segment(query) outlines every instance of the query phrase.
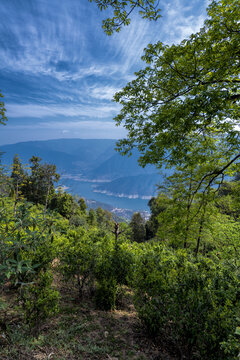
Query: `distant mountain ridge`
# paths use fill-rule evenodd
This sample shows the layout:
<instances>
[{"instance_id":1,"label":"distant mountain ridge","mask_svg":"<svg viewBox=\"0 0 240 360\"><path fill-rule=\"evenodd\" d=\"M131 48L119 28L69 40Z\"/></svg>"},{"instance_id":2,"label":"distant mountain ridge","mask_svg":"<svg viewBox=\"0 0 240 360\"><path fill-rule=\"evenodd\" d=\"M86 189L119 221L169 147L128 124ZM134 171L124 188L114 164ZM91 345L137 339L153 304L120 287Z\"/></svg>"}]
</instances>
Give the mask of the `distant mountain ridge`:
<instances>
[{"instance_id":1,"label":"distant mountain ridge","mask_svg":"<svg viewBox=\"0 0 240 360\"><path fill-rule=\"evenodd\" d=\"M156 185L159 180L159 174L145 174L143 175L141 174L136 176L130 176L116 179L109 183L99 184L95 185L94 191L111 195L114 194L115 196L124 197L148 199L149 200L152 196L156 194L157 190Z\"/></svg>"},{"instance_id":2,"label":"distant mountain ridge","mask_svg":"<svg viewBox=\"0 0 240 360\"><path fill-rule=\"evenodd\" d=\"M8 145L0 146L0 151L5 153L2 156L2 163L11 166L14 155L18 154L23 164L28 163L29 159L34 155L42 158L43 162L51 163L57 165L57 170L62 176L61 184L66 185L71 192L84 196L82 188L82 181L92 183L92 191L104 194L122 197L148 199L156 194L156 186L162 179L155 167L151 165L141 168L138 164L139 153L136 149L130 157L124 156L115 151L115 146L116 140L108 139L59 139L55 140L37 141L24 142Z\"/></svg>"},{"instance_id":3,"label":"distant mountain ridge","mask_svg":"<svg viewBox=\"0 0 240 360\"><path fill-rule=\"evenodd\" d=\"M88 172L88 175L92 178L104 179L109 180L109 179L113 180L127 176L143 175L150 174L156 174L156 169L154 166L150 165L143 168L139 166L138 161L140 154L135 150L130 157L126 156L122 156L120 153L116 152L109 158L95 168Z\"/></svg>"},{"instance_id":4,"label":"distant mountain ridge","mask_svg":"<svg viewBox=\"0 0 240 360\"><path fill-rule=\"evenodd\" d=\"M23 142L9 145L0 146L0 150L4 153L1 161L7 165L11 165L14 154L18 154L23 163L27 163L32 156L33 155L41 157L44 162L54 163L60 172L71 172L76 173L90 169L100 162L108 159L114 152L115 140L89 139L90 140L80 139L56 139L52 140Z\"/></svg>"}]
</instances>

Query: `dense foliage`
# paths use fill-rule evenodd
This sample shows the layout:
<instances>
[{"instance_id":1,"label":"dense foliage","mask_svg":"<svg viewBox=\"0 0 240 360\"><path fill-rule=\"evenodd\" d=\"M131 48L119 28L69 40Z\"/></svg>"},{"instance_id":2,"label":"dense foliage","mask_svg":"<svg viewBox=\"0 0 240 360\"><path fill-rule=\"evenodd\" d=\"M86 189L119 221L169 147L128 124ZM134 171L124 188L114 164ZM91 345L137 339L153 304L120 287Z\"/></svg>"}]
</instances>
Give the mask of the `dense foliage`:
<instances>
[{"instance_id":1,"label":"dense foliage","mask_svg":"<svg viewBox=\"0 0 240 360\"><path fill-rule=\"evenodd\" d=\"M141 319L150 333L154 335L159 335L177 349L181 358L184 354L189 359L232 359L238 352L239 348L236 341L235 347L231 348L230 355L223 351L222 343L228 339L234 334L237 324L237 318L239 311L239 266L231 262L222 262L217 259L212 259L202 256L195 258L181 250L173 251L157 244L143 254L136 271L135 285L136 289L136 307Z\"/></svg>"},{"instance_id":2,"label":"dense foliage","mask_svg":"<svg viewBox=\"0 0 240 360\"><path fill-rule=\"evenodd\" d=\"M53 281L56 276L74 284L80 301L84 301L84 297L92 297L97 308L104 310L115 309L118 303L122 285L133 290L137 313L147 332L157 340L169 344L169 351L181 358L210 360L221 359L232 360L238 358L239 349L238 326L238 318L240 314L239 211L238 207L239 189L238 177L233 181L224 184L216 197L209 199L204 212L202 206L195 217L191 218L198 206L198 202L194 201L189 218L182 200L182 194L175 182L175 191L165 191L150 201L151 218L145 223L139 213L135 213L130 224L114 222L110 213L100 208L87 210L83 199L76 199L62 190L55 192L54 187L48 194L48 187L41 188L42 197L34 197L32 203L26 201L28 195L21 179L32 175L19 169L23 168L18 157L15 156L11 178L3 173L0 221L1 271L1 294L8 287L13 288L21 305L24 321L32 330L32 334L39 334L43 323L58 312L60 296ZM18 202L11 187L15 187L19 179L19 188ZM31 183L30 194L35 193L34 185L39 189L37 181ZM2 317L0 323L1 329L8 329L8 325ZM45 197L49 195L48 208L46 209Z\"/></svg>"}]
</instances>

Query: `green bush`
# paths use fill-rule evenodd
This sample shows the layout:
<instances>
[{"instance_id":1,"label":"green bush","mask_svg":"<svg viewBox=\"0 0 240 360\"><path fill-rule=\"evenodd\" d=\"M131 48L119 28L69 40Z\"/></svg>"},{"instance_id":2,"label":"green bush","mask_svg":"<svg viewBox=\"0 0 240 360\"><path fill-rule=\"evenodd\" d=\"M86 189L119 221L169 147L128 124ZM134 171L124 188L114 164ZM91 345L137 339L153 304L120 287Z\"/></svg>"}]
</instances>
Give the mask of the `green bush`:
<instances>
[{"instance_id":1,"label":"green bush","mask_svg":"<svg viewBox=\"0 0 240 360\"><path fill-rule=\"evenodd\" d=\"M0 283L4 283L9 282L12 286L17 287L22 283L26 283L31 282L36 273L41 271L41 269L47 269L50 265L56 254L53 234L53 226L51 218L44 218L44 214L42 213L42 209L38 210L35 206L31 206L31 204L23 203L18 206L15 216L11 216L11 205L5 201L5 205L2 210L0 217Z\"/></svg>"},{"instance_id":2,"label":"green bush","mask_svg":"<svg viewBox=\"0 0 240 360\"><path fill-rule=\"evenodd\" d=\"M95 298L97 307L102 308L109 310L115 308L116 302L116 298L119 286L124 285L129 285L129 279L131 276L134 260L134 255L128 242L119 243L117 244L113 239L109 237L105 237L98 245L97 257L95 265L94 274L97 281L96 300Z\"/></svg>"},{"instance_id":3,"label":"green bush","mask_svg":"<svg viewBox=\"0 0 240 360\"><path fill-rule=\"evenodd\" d=\"M86 224L86 222L85 217L81 216L77 214L75 214L71 216L69 220L69 225L71 226L78 227L83 226L83 228Z\"/></svg>"},{"instance_id":4,"label":"green bush","mask_svg":"<svg viewBox=\"0 0 240 360\"><path fill-rule=\"evenodd\" d=\"M116 301L117 289L118 289L116 281L113 277L112 279L102 279L97 285L95 296L96 307L99 309L104 310L110 310L114 309L116 305Z\"/></svg>"},{"instance_id":5,"label":"green bush","mask_svg":"<svg viewBox=\"0 0 240 360\"><path fill-rule=\"evenodd\" d=\"M175 252L157 245L143 254L138 264L135 274L135 284L136 290L135 305L140 318L150 334L159 335L172 344L179 352L181 356L185 355L189 359L214 360L230 360L237 359L238 351L237 347L232 343L232 347L221 346L233 336L237 325L236 318L240 311L240 296L238 267L232 264L216 262L204 257L194 258L181 249Z\"/></svg>"},{"instance_id":6,"label":"green bush","mask_svg":"<svg viewBox=\"0 0 240 360\"><path fill-rule=\"evenodd\" d=\"M59 255L60 260L60 264L59 269L63 276L65 280L73 279L76 280L76 284L78 289L79 297L82 297L83 293L83 288L87 283L91 284L93 282L95 261L97 252L96 249L96 244L92 240L91 232L86 233L86 230L80 228L77 230L69 230L67 235L67 239L63 245Z\"/></svg>"},{"instance_id":7,"label":"green bush","mask_svg":"<svg viewBox=\"0 0 240 360\"><path fill-rule=\"evenodd\" d=\"M22 302L24 313L25 320L33 329L38 330L38 329L42 322L58 312L59 293L52 288L52 282L53 278L51 272L41 272L37 280L33 283L23 287L20 296Z\"/></svg>"}]
</instances>

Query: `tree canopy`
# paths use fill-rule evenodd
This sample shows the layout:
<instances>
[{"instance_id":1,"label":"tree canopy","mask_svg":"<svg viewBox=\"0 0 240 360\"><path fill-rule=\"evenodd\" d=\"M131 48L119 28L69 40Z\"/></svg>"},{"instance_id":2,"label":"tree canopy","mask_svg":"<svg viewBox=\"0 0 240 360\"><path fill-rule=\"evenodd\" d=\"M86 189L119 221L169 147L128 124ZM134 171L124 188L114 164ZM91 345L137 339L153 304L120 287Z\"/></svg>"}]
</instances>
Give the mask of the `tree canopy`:
<instances>
[{"instance_id":1,"label":"tree canopy","mask_svg":"<svg viewBox=\"0 0 240 360\"><path fill-rule=\"evenodd\" d=\"M180 44L168 46L160 42L148 45L142 58L148 66L136 73L136 78L121 91L115 95L115 101L122 105L122 109L119 115L115 118L117 125L122 124L128 131L127 139L118 140L118 150L124 154L129 154L136 146L141 153L140 164L144 166L149 162L160 168L164 163L168 166L177 166L187 164L206 164L210 160L213 166L203 175L204 180L208 179L208 183L223 173L235 163L240 156L239 118L240 111L239 107L240 93L239 63L240 59L239 45L240 41L240 9L238 0L220 0L212 2L208 9L208 18L199 32L190 36L187 40L183 40ZM216 155L218 160L213 160Z\"/></svg>"},{"instance_id":2,"label":"tree canopy","mask_svg":"<svg viewBox=\"0 0 240 360\"><path fill-rule=\"evenodd\" d=\"M130 16L135 9L138 9L140 14L142 18L156 21L160 16L160 10L158 7L158 1L154 0L113 0L115 1L109 0L88 0L91 2L95 2L101 11L105 10L109 10L109 9L113 11L113 16L103 20L103 26L102 26L104 30L107 35L111 35L114 31L119 32L122 26L129 25L131 21Z\"/></svg>"}]
</instances>

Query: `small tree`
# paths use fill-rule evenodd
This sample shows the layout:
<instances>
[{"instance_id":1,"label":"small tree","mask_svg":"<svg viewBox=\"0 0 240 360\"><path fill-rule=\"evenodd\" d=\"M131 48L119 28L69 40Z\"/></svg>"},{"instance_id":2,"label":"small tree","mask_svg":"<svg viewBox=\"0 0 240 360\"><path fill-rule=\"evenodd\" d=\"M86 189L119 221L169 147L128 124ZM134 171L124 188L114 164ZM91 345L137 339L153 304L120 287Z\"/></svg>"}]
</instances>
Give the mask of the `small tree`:
<instances>
[{"instance_id":1,"label":"small tree","mask_svg":"<svg viewBox=\"0 0 240 360\"><path fill-rule=\"evenodd\" d=\"M95 209L90 208L88 213L87 220L88 224L91 225L96 225L96 214L94 210Z\"/></svg>"},{"instance_id":2,"label":"small tree","mask_svg":"<svg viewBox=\"0 0 240 360\"><path fill-rule=\"evenodd\" d=\"M49 200L50 192L54 193L55 192L54 187L54 182L58 182L60 177L60 175L56 173L56 166L51 164L46 164L46 163L42 165L41 169L43 174L43 178L45 182L46 193L45 196L45 206L44 213L46 213L47 208Z\"/></svg>"},{"instance_id":3,"label":"small tree","mask_svg":"<svg viewBox=\"0 0 240 360\"><path fill-rule=\"evenodd\" d=\"M146 237L146 233L145 222L140 213L138 212L137 212L133 214L130 224L129 224L132 231L131 236L131 240L134 241L138 242L142 242L144 241Z\"/></svg>"},{"instance_id":4,"label":"small tree","mask_svg":"<svg viewBox=\"0 0 240 360\"><path fill-rule=\"evenodd\" d=\"M87 207L86 203L83 198L80 198L78 201L79 206L82 213L86 214Z\"/></svg>"},{"instance_id":5,"label":"small tree","mask_svg":"<svg viewBox=\"0 0 240 360\"><path fill-rule=\"evenodd\" d=\"M58 191L51 200L50 204L50 208L53 210L55 210L61 214L63 216L68 219L69 219L74 212L74 209L77 205L72 195L62 191L61 188L58 188Z\"/></svg>"},{"instance_id":6,"label":"small tree","mask_svg":"<svg viewBox=\"0 0 240 360\"><path fill-rule=\"evenodd\" d=\"M112 215L109 211L105 210L100 207L99 206L96 210L96 217L98 226L104 228L111 228L113 223L112 219Z\"/></svg>"},{"instance_id":7,"label":"small tree","mask_svg":"<svg viewBox=\"0 0 240 360\"><path fill-rule=\"evenodd\" d=\"M25 193L27 200L35 203L39 203L45 205L45 213L49 202L49 197L55 193L54 187L54 183L59 181L60 175L56 173L56 166L51 164L46 164L48 163L41 164L41 158L37 157L38 156L33 156L30 160L30 167L31 173L28 179L27 184L25 188L26 189Z\"/></svg>"},{"instance_id":8,"label":"small tree","mask_svg":"<svg viewBox=\"0 0 240 360\"><path fill-rule=\"evenodd\" d=\"M154 197L149 200L148 205L149 206L151 211L151 215L149 219L146 223L146 239L148 240L156 236L159 224L158 219L158 215L164 211L165 211L169 204L170 200L165 194L159 194L156 198Z\"/></svg>"}]
</instances>

